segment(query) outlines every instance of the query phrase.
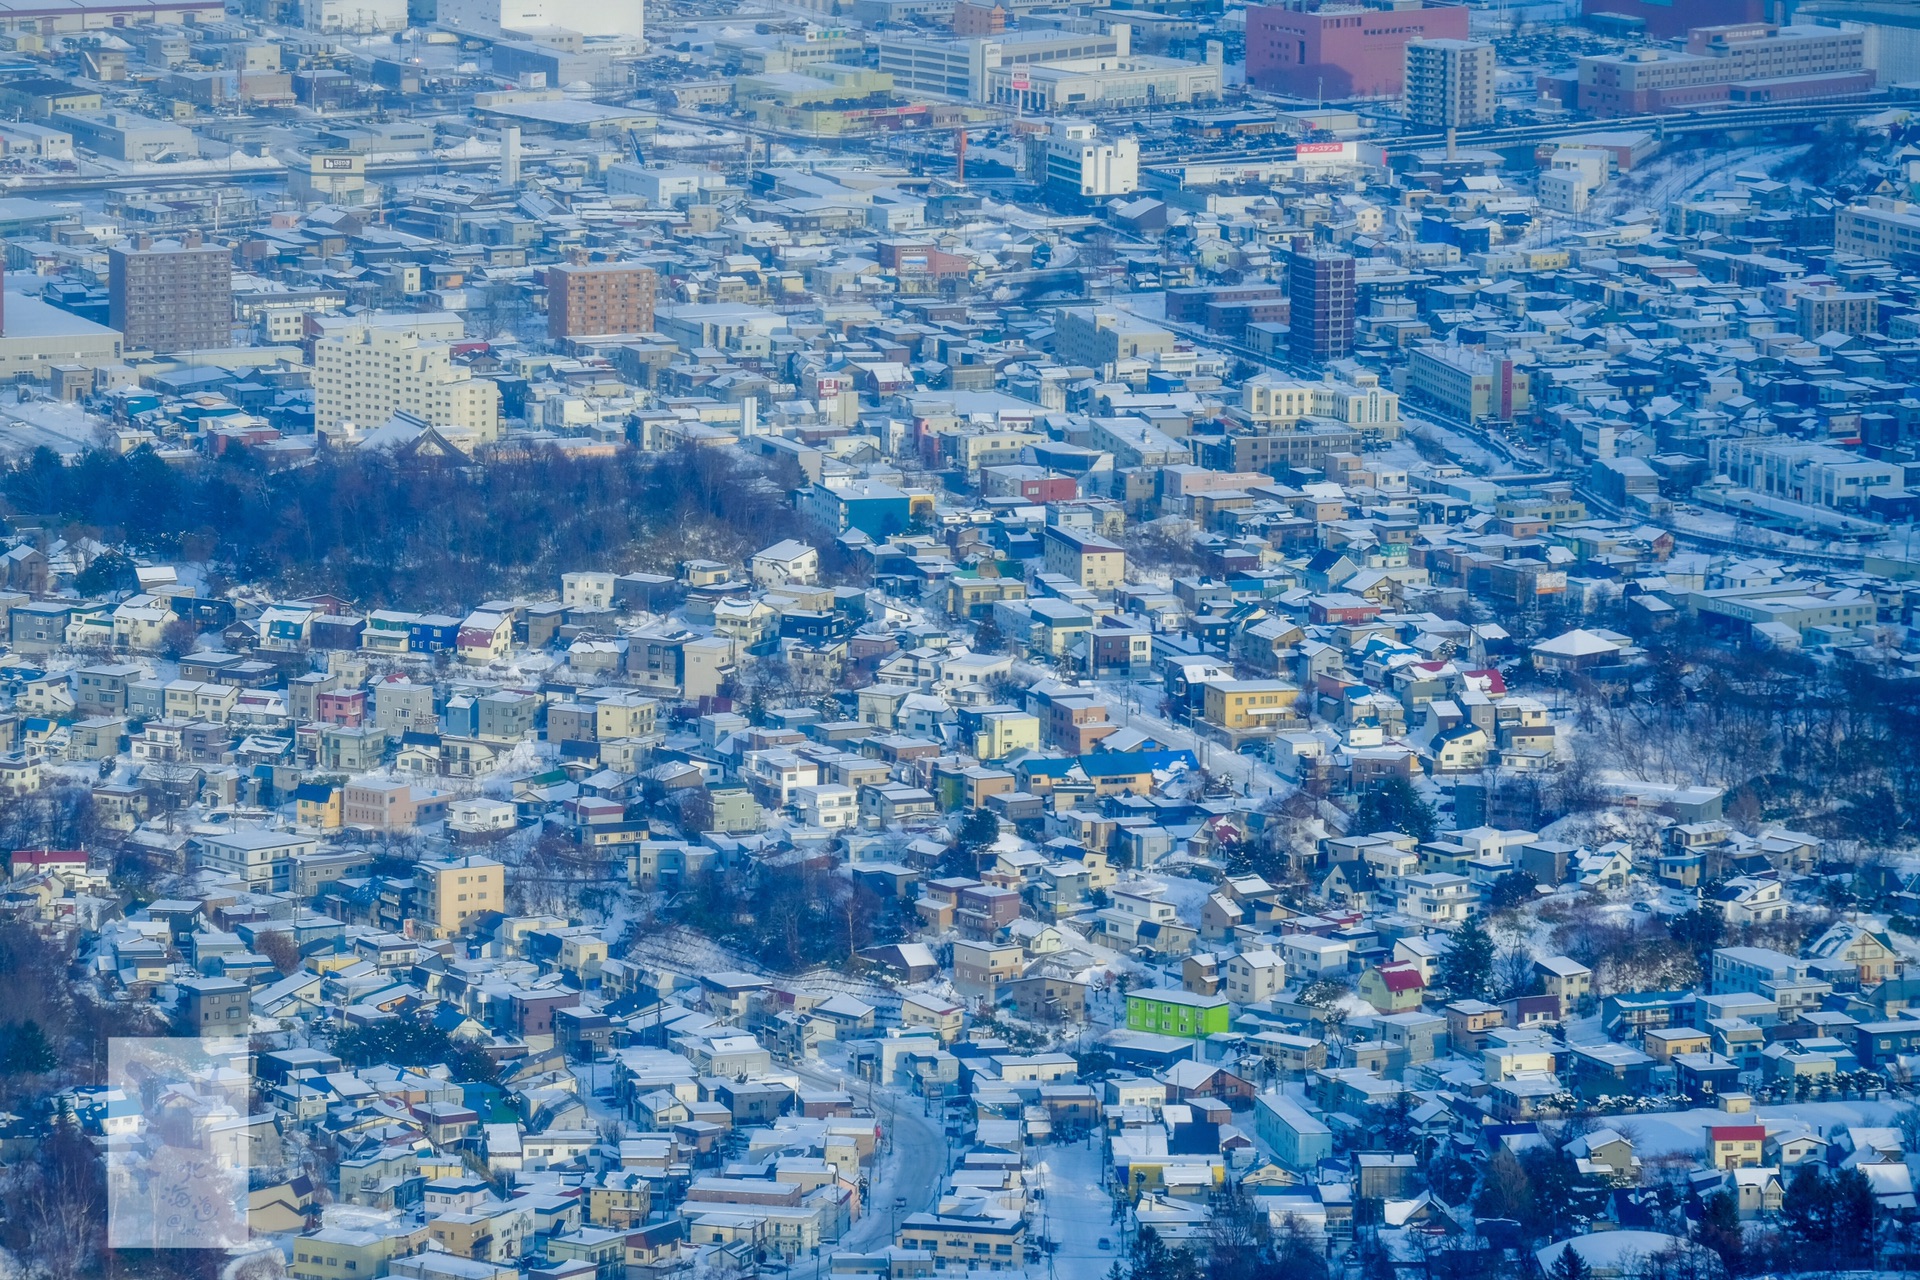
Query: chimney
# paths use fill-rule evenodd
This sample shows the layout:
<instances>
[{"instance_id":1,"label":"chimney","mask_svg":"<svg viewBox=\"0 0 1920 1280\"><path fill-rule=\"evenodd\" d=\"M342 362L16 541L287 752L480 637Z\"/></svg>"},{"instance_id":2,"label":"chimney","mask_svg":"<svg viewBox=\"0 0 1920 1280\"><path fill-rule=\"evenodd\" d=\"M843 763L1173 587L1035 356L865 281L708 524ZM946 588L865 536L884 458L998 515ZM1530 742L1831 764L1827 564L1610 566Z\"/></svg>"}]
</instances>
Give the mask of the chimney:
<instances>
[{"instance_id":1,"label":"chimney","mask_svg":"<svg viewBox=\"0 0 1920 1280\"><path fill-rule=\"evenodd\" d=\"M510 126L505 129L502 144L501 179L504 186L517 187L520 182L520 130L518 126Z\"/></svg>"},{"instance_id":2,"label":"chimney","mask_svg":"<svg viewBox=\"0 0 1920 1280\"><path fill-rule=\"evenodd\" d=\"M202 233L197 229L187 231L182 240L183 247L189 249L195 249L202 247L203 241Z\"/></svg>"}]
</instances>

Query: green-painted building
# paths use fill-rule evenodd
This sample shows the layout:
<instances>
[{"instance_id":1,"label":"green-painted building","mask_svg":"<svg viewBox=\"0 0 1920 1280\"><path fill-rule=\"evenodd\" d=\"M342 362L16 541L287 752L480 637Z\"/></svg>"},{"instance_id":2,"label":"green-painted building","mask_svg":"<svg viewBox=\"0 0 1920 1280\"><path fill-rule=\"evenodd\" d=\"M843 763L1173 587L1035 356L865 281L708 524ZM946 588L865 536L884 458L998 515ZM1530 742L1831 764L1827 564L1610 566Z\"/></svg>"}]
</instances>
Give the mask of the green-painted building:
<instances>
[{"instance_id":1,"label":"green-painted building","mask_svg":"<svg viewBox=\"0 0 1920 1280\"><path fill-rule=\"evenodd\" d=\"M1229 1002L1222 996L1198 995L1184 990L1167 988L1130 993L1127 998L1127 1028L1131 1030L1199 1039L1229 1030Z\"/></svg>"}]
</instances>

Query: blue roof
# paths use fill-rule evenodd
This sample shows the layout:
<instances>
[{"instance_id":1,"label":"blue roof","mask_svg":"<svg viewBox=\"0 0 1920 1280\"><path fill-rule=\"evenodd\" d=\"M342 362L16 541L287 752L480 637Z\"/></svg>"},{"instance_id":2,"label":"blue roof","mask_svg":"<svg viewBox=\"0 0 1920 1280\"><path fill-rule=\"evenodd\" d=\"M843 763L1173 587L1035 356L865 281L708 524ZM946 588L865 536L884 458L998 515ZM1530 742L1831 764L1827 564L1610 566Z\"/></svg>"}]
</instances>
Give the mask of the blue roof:
<instances>
[{"instance_id":1,"label":"blue roof","mask_svg":"<svg viewBox=\"0 0 1920 1280\"><path fill-rule=\"evenodd\" d=\"M1079 764L1089 779L1101 776L1129 775L1145 771L1165 770L1177 765L1183 765L1190 769L1198 769L1198 761L1192 752L1184 749L1172 751L1106 752L1086 755L1079 757Z\"/></svg>"}]
</instances>

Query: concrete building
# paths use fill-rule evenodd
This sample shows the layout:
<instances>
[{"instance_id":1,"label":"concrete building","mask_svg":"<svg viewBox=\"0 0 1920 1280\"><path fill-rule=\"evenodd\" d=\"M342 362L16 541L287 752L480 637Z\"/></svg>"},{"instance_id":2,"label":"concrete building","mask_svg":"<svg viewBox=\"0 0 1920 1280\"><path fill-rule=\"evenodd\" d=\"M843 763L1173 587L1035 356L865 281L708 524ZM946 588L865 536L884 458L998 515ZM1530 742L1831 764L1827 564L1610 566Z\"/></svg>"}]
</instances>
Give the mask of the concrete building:
<instances>
[{"instance_id":1,"label":"concrete building","mask_svg":"<svg viewBox=\"0 0 1920 1280\"><path fill-rule=\"evenodd\" d=\"M310 837L281 831L244 828L197 836L198 866L247 883L253 890L285 892L289 887L294 859L315 852L318 843Z\"/></svg>"},{"instance_id":2,"label":"concrete building","mask_svg":"<svg viewBox=\"0 0 1920 1280\"><path fill-rule=\"evenodd\" d=\"M534 33L556 28L583 36L643 38L645 34L644 0L614 0L610 3L589 3L585 0L442 0L437 11L438 24L489 36L503 31Z\"/></svg>"},{"instance_id":3,"label":"concrete building","mask_svg":"<svg viewBox=\"0 0 1920 1280\"><path fill-rule=\"evenodd\" d=\"M1905 201L1883 196L1869 196L1841 210L1836 217L1835 247L1843 252L1869 257L1893 259L1920 255L1920 208Z\"/></svg>"},{"instance_id":4,"label":"concrete building","mask_svg":"<svg viewBox=\"0 0 1920 1280\"><path fill-rule=\"evenodd\" d=\"M1836 286L1827 285L1796 296L1797 330L1801 336L1812 339L1831 333L1853 335L1875 332L1878 326L1879 297L1877 293L1844 290Z\"/></svg>"},{"instance_id":5,"label":"concrete building","mask_svg":"<svg viewBox=\"0 0 1920 1280\"><path fill-rule=\"evenodd\" d=\"M109 326L122 332L127 348L163 352L220 348L230 346L232 315L232 253L226 245L206 245L198 232L188 232L181 240L156 240L144 235L108 249Z\"/></svg>"},{"instance_id":6,"label":"concrete building","mask_svg":"<svg viewBox=\"0 0 1920 1280\"><path fill-rule=\"evenodd\" d=\"M123 347L121 333L51 305L34 296L15 295L8 297L0 321L0 381L12 382L18 375L47 380L56 365L77 365L92 369L120 363Z\"/></svg>"},{"instance_id":7,"label":"concrete building","mask_svg":"<svg viewBox=\"0 0 1920 1280\"><path fill-rule=\"evenodd\" d=\"M1465 40L1469 35L1468 9L1458 5L1424 5L1366 8L1353 4L1328 4L1311 11L1273 5L1250 5L1246 12L1246 68L1249 82L1262 89L1319 101L1369 97L1400 97L1406 70L1405 44L1416 38Z\"/></svg>"},{"instance_id":8,"label":"concrete building","mask_svg":"<svg viewBox=\"0 0 1920 1280\"><path fill-rule=\"evenodd\" d=\"M323 34L372 34L402 30L408 25L407 0L304 0L302 7L303 22L308 31Z\"/></svg>"},{"instance_id":9,"label":"concrete building","mask_svg":"<svg viewBox=\"0 0 1920 1280\"><path fill-rule=\"evenodd\" d=\"M1414 39L1406 45L1405 104L1408 115L1416 124L1437 128L1465 128L1492 122L1495 109L1495 51L1490 42L1447 39Z\"/></svg>"},{"instance_id":10,"label":"concrete building","mask_svg":"<svg viewBox=\"0 0 1920 1280\"><path fill-rule=\"evenodd\" d=\"M1221 66L1162 57L1116 57L1069 59L1037 65L1012 64L988 70L986 99L1038 115L1087 112L1218 100L1224 90Z\"/></svg>"},{"instance_id":11,"label":"concrete building","mask_svg":"<svg viewBox=\"0 0 1920 1280\"><path fill-rule=\"evenodd\" d=\"M1529 402L1529 376L1509 358L1495 358L1477 350L1430 343L1417 347L1410 353L1405 394L1414 401L1429 405L1456 419L1471 422L1489 418L1508 419L1527 410Z\"/></svg>"},{"instance_id":12,"label":"concrete building","mask_svg":"<svg viewBox=\"0 0 1920 1280\"><path fill-rule=\"evenodd\" d=\"M1134 192L1139 187L1139 147L1137 139L1129 135L1102 141L1094 125L1055 121L1050 132L1033 140L1035 167L1044 177L1045 184L1093 198Z\"/></svg>"},{"instance_id":13,"label":"concrete building","mask_svg":"<svg viewBox=\"0 0 1920 1280\"><path fill-rule=\"evenodd\" d=\"M894 87L905 94L937 96L962 101L988 101L991 72L1076 60L1127 58L1131 52L1131 27L1125 23L1112 23L1105 32L1035 28L995 36L960 39L884 34L876 38L879 70L891 75Z\"/></svg>"},{"instance_id":14,"label":"concrete building","mask_svg":"<svg viewBox=\"0 0 1920 1280\"><path fill-rule=\"evenodd\" d=\"M1291 255L1288 271L1290 309L1289 350L1294 362L1318 367L1352 355L1355 326L1355 258L1347 253L1321 249L1311 249Z\"/></svg>"},{"instance_id":15,"label":"concrete building","mask_svg":"<svg viewBox=\"0 0 1920 1280\"><path fill-rule=\"evenodd\" d=\"M631 263L560 264L547 269L549 336L555 339L585 335L650 333L653 329L657 274L649 267Z\"/></svg>"},{"instance_id":16,"label":"concrete building","mask_svg":"<svg viewBox=\"0 0 1920 1280\"><path fill-rule=\"evenodd\" d=\"M1719 102L1764 103L1865 92L1873 86L1875 76L1864 65L1864 35L1858 27L1794 26L1777 27L1760 21L1691 29L1685 50L1638 48L1623 53L1579 57L1575 106L1600 115L1630 115L1688 109Z\"/></svg>"},{"instance_id":17,"label":"concrete building","mask_svg":"<svg viewBox=\"0 0 1920 1280\"><path fill-rule=\"evenodd\" d=\"M420 892L420 913L416 922L431 938L445 938L460 932L476 914L504 911L504 867L495 858L477 854L418 864L414 879Z\"/></svg>"},{"instance_id":18,"label":"concrete building","mask_svg":"<svg viewBox=\"0 0 1920 1280\"><path fill-rule=\"evenodd\" d=\"M77 144L86 149L117 160L140 163L198 158L199 154L198 140L192 131L184 126L132 112L116 110L67 110L54 113L53 122L69 131Z\"/></svg>"},{"instance_id":19,"label":"concrete building","mask_svg":"<svg viewBox=\"0 0 1920 1280\"><path fill-rule=\"evenodd\" d=\"M1875 491L1895 492L1904 485L1905 470L1900 464L1883 462L1831 445L1787 440L1723 437L1709 441L1709 468L1715 473L1725 473L1738 486L1791 501L1832 508L1860 508Z\"/></svg>"},{"instance_id":20,"label":"concrete building","mask_svg":"<svg viewBox=\"0 0 1920 1280\"><path fill-rule=\"evenodd\" d=\"M1175 334L1122 312L1087 307L1069 309L1060 313L1055 335L1055 354L1063 363L1088 365L1096 369L1124 360L1172 352L1175 344Z\"/></svg>"},{"instance_id":21,"label":"concrete building","mask_svg":"<svg viewBox=\"0 0 1920 1280\"><path fill-rule=\"evenodd\" d=\"M331 431L349 423L364 428L378 427L397 412L409 413L437 427L452 428L471 435L478 443L491 443L499 434L499 390L491 380L477 378L452 363L450 342L435 335L445 330L440 317L394 316L331 324L314 346L315 428Z\"/></svg>"}]
</instances>

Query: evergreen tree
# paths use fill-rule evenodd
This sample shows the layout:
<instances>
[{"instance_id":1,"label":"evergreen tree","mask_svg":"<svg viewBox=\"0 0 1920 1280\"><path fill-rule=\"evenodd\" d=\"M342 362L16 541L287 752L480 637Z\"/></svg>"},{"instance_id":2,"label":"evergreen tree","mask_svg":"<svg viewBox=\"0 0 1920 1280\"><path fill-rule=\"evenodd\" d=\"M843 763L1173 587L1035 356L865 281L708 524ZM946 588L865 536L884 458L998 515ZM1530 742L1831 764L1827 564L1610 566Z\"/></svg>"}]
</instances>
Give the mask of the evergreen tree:
<instances>
[{"instance_id":1,"label":"evergreen tree","mask_svg":"<svg viewBox=\"0 0 1920 1280\"><path fill-rule=\"evenodd\" d=\"M1739 1275L1743 1266L1745 1241L1736 1201L1732 1193L1723 1190L1705 1198L1702 1207L1702 1215L1695 1229L1695 1240L1719 1256L1729 1275Z\"/></svg>"},{"instance_id":2,"label":"evergreen tree","mask_svg":"<svg viewBox=\"0 0 1920 1280\"><path fill-rule=\"evenodd\" d=\"M1491 937L1477 919L1469 919L1453 936L1451 946L1441 958L1438 971L1441 984L1456 998L1485 998L1491 990L1494 955L1494 945Z\"/></svg>"},{"instance_id":3,"label":"evergreen tree","mask_svg":"<svg viewBox=\"0 0 1920 1280\"><path fill-rule=\"evenodd\" d=\"M1007 647L1007 637L990 613L975 628L972 647L975 652L985 654L999 654L1005 652Z\"/></svg>"},{"instance_id":4,"label":"evergreen tree","mask_svg":"<svg viewBox=\"0 0 1920 1280\"><path fill-rule=\"evenodd\" d=\"M38 1023L30 1019L20 1024L9 1024L0 1030L0 1074L11 1075L43 1073L54 1069L58 1064L58 1057Z\"/></svg>"},{"instance_id":5,"label":"evergreen tree","mask_svg":"<svg viewBox=\"0 0 1920 1280\"><path fill-rule=\"evenodd\" d=\"M1870 1268L1874 1262L1877 1203L1871 1182L1860 1169L1843 1169L1833 1176L1832 1251L1836 1260L1860 1268Z\"/></svg>"},{"instance_id":6,"label":"evergreen tree","mask_svg":"<svg viewBox=\"0 0 1920 1280\"><path fill-rule=\"evenodd\" d=\"M1396 775L1381 780L1363 794L1356 809L1351 828L1355 834L1383 831L1406 832L1422 842L1432 839L1436 820L1435 810L1420 794L1408 779Z\"/></svg>"},{"instance_id":7,"label":"evergreen tree","mask_svg":"<svg viewBox=\"0 0 1920 1280\"><path fill-rule=\"evenodd\" d=\"M1564 1246L1548 1270L1549 1280L1592 1280L1592 1270L1579 1253L1569 1245Z\"/></svg>"},{"instance_id":8,"label":"evergreen tree","mask_svg":"<svg viewBox=\"0 0 1920 1280\"><path fill-rule=\"evenodd\" d=\"M1800 1256L1815 1264L1831 1252L1835 1234L1835 1202L1834 1185L1821 1169L1811 1162L1803 1162L1784 1192L1781 1219L1784 1230Z\"/></svg>"}]
</instances>

